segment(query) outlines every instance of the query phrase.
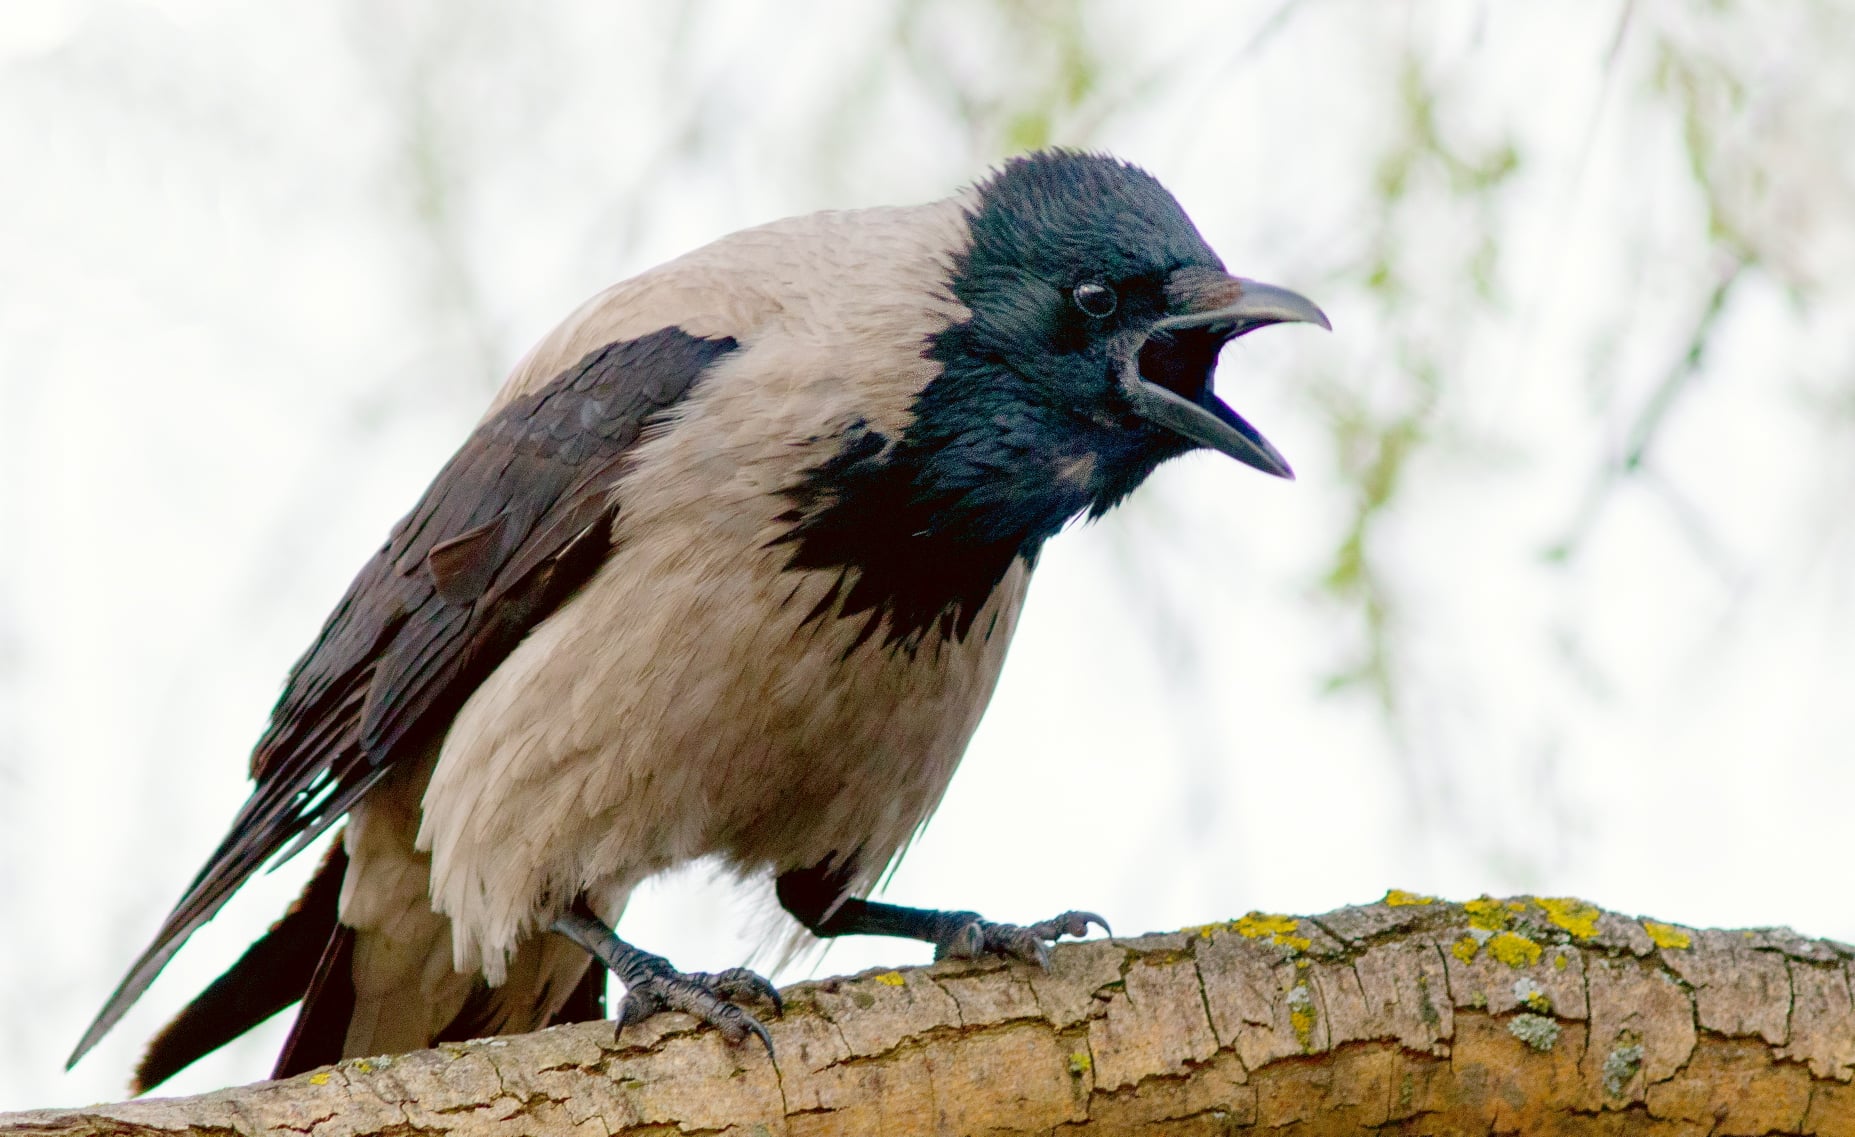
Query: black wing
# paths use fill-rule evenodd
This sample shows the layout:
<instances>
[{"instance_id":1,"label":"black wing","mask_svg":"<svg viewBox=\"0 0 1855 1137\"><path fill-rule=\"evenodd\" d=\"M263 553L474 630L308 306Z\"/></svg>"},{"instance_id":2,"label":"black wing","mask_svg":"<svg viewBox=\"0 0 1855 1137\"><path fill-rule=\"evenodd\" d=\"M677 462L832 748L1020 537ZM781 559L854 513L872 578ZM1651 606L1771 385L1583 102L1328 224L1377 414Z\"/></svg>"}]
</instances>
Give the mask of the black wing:
<instances>
[{"instance_id":1,"label":"black wing","mask_svg":"<svg viewBox=\"0 0 1855 1137\"><path fill-rule=\"evenodd\" d=\"M532 395L515 400L478 427L348 589L314 644L294 668L251 762L255 787L224 839L77 1046L69 1063L79 1060L134 1002L193 931L211 917L246 879L281 851L292 856L338 819L400 758L417 754L440 738L464 700L532 629L587 579L607 555L613 506L610 493L646 420L684 397L705 368L737 346L733 338L701 339L672 328L600 348Z\"/></svg>"}]
</instances>

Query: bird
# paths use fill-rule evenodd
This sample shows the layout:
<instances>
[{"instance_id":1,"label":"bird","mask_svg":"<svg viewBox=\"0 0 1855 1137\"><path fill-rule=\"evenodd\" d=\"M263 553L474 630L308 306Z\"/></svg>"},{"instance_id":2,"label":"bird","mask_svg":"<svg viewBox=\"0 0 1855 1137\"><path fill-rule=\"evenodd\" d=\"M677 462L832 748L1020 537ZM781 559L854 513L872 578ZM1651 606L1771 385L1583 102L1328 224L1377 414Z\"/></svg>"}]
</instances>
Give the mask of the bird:
<instances>
[{"instance_id":1,"label":"bird","mask_svg":"<svg viewBox=\"0 0 1855 1137\"><path fill-rule=\"evenodd\" d=\"M757 1009L779 993L753 970L687 973L615 932L629 895L643 880L701 857L771 884L780 906L816 938L875 933L930 942L937 956L1048 962L1048 944L1108 924L1086 910L1021 925L868 898L935 810L992 694L1041 548L1073 520L1100 518L1170 458L1206 448L1283 479L1294 475L1275 447L1213 392L1222 347L1264 325L1331 323L1304 295L1230 274L1173 195L1146 170L1108 154L1050 148L1011 158L952 195L926 204L813 213L737 232L605 289L570 315L520 360L481 421L363 567L292 670L250 759L251 793L212 854L76 1046L72 1066L116 1024L185 942L260 867L293 858L340 823L299 901L150 1042L132 1083L139 1094L293 1003L301 1006L272 1074L280 1078L340 1060L604 1017L608 971L625 986L617 1029L666 1009L688 1012L732 1042L771 1041Z\"/></svg>"}]
</instances>

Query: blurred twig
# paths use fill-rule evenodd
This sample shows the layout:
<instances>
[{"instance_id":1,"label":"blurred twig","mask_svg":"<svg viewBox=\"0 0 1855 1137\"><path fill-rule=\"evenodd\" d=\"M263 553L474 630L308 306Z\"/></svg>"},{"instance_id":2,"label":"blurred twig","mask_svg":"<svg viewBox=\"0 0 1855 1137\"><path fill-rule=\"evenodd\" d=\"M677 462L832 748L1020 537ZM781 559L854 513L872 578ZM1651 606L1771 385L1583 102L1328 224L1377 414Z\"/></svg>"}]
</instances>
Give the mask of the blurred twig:
<instances>
[{"instance_id":1,"label":"blurred twig","mask_svg":"<svg viewBox=\"0 0 1855 1137\"><path fill-rule=\"evenodd\" d=\"M1628 426L1626 440L1617 459L1598 470L1568 533L1548 547L1545 555L1552 561L1568 561L1582 550L1619 485L1649 471L1650 452L1677 405L1703 377L1707 352L1733 291L1748 266L1744 259L1731 262L1707 295L1683 349ZM1737 584L1744 575L1738 559L1713 532L1704 512L1692 506L1672 483L1660 476L1651 479L1650 487L1670 511L1671 517L1697 555L1728 584Z\"/></svg>"},{"instance_id":2,"label":"blurred twig","mask_svg":"<svg viewBox=\"0 0 1855 1137\"><path fill-rule=\"evenodd\" d=\"M1435 436L1449 369L1448 347L1427 334L1438 311L1492 301L1499 249L1492 232L1500 193L1521 162L1511 140L1474 144L1447 138L1437 116L1437 90L1414 49L1407 48L1399 69L1401 128L1379 158L1376 187L1377 213L1359 277L1385 318L1396 363L1366 386L1362 377L1327 377L1309 389L1328 425L1338 464L1354 488L1352 505L1319 589L1332 598L1357 610L1363 638L1354 661L1340 668L1328 681L1330 691L1364 686L1378 702L1395 736L1402 736L1402 676L1394 591L1372 548L1374 533L1395 507L1412 461ZM1438 195L1467 206L1458 212L1475 234L1458 278L1468 283L1468 296L1416 298L1407 273L1406 245L1412 216ZM1433 320L1411 319L1417 308L1431 313Z\"/></svg>"}]
</instances>

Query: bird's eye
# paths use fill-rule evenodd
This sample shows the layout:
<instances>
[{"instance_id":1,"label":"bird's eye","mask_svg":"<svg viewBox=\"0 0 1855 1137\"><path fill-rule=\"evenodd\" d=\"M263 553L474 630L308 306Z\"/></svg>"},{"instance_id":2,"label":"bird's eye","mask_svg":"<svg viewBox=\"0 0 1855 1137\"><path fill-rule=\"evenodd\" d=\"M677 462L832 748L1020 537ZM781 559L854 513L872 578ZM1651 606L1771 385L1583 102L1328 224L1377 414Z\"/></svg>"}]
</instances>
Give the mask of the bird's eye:
<instances>
[{"instance_id":1,"label":"bird's eye","mask_svg":"<svg viewBox=\"0 0 1855 1137\"><path fill-rule=\"evenodd\" d=\"M1086 281L1075 286L1072 292L1072 297L1077 307L1088 316L1099 319L1107 317L1115 311L1118 304L1118 297L1111 287L1098 281Z\"/></svg>"}]
</instances>

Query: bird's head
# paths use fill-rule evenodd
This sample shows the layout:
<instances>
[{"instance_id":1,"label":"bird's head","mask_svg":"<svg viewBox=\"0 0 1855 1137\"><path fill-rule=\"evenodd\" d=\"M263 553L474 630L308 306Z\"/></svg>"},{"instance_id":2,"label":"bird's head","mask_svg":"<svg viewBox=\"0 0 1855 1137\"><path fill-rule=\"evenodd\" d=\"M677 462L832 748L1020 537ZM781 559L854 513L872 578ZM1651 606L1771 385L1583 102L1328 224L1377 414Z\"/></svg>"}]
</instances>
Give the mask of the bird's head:
<instances>
[{"instance_id":1,"label":"bird's head","mask_svg":"<svg viewBox=\"0 0 1855 1137\"><path fill-rule=\"evenodd\" d=\"M1220 351L1230 340L1272 323L1301 322L1330 326L1320 308L1296 293L1229 275L1172 195L1145 171L1105 156L1050 150L1013 160L971 192L968 214L971 243L956 259L948 287L971 315L935 336L929 351L943 371L918 397L913 442L932 451L925 475L941 490L961 481L968 520L996 537L1015 530L1043 536L1079 513L1098 516L1119 502L1164 460L1203 446L1271 474L1292 478L1288 464L1262 435L1214 394L1212 380Z\"/></svg>"},{"instance_id":2,"label":"bird's head","mask_svg":"<svg viewBox=\"0 0 1855 1137\"><path fill-rule=\"evenodd\" d=\"M909 640L939 622L959 636L1014 559L1034 559L1043 542L1076 516L1099 516L1128 495L1163 461L1196 448L1211 448L1273 475L1292 477L1287 463L1260 434L1213 393L1212 378L1223 345L1257 328L1286 321L1329 325L1317 306L1291 291L1230 276L1173 197L1150 174L1110 157L1049 150L1013 160L963 196L966 240L951 258L943 284L964 314L929 336L924 355L940 366L915 397L906 429L895 438L858 423L837 440L834 454L796 486L779 543L795 545L790 564L796 568L854 567L859 575L842 611L889 613L892 638Z\"/></svg>"}]
</instances>

